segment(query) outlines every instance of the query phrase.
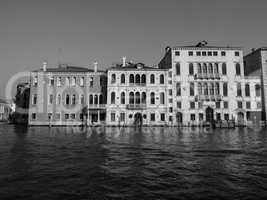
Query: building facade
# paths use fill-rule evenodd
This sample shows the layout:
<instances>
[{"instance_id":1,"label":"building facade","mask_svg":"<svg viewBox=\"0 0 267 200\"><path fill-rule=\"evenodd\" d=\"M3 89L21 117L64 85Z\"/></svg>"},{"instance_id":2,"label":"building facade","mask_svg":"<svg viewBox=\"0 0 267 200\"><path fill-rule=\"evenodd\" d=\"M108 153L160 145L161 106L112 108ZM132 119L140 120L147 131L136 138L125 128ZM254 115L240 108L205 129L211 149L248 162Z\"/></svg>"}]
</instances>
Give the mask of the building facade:
<instances>
[{"instance_id":1,"label":"building facade","mask_svg":"<svg viewBox=\"0 0 267 200\"><path fill-rule=\"evenodd\" d=\"M98 124L105 121L106 109L105 111L106 99L106 76L105 72L97 70L97 63L95 63L93 70L85 67L77 67L65 65L62 65L56 68L47 68L47 64L45 62L42 69L31 72L30 91L29 114L29 125L85 125Z\"/></svg>"},{"instance_id":2,"label":"building facade","mask_svg":"<svg viewBox=\"0 0 267 200\"><path fill-rule=\"evenodd\" d=\"M10 116L12 112L12 109L11 104L6 101L2 99L0 99L0 121L8 121Z\"/></svg>"},{"instance_id":3,"label":"building facade","mask_svg":"<svg viewBox=\"0 0 267 200\"><path fill-rule=\"evenodd\" d=\"M125 125L129 126L141 123L144 125L165 125L169 124L168 95L168 70L150 67L148 67L141 63L134 64L130 63L125 63L125 57L123 63L114 67L109 68L107 71L108 82L107 109L107 116L106 121L107 125Z\"/></svg>"},{"instance_id":4,"label":"building facade","mask_svg":"<svg viewBox=\"0 0 267 200\"><path fill-rule=\"evenodd\" d=\"M252 113L260 111L262 109L254 106L255 102L261 102L260 97L256 96L256 92L250 91L253 87L252 85L261 83L258 78L245 78L244 74L243 59L243 53L241 48L231 47L214 47L203 44L199 44L195 46L181 46L170 48L168 46L165 50L165 54L159 64L159 68L164 69L168 69L172 75L172 85L173 113L172 118L176 120L176 124L188 125L196 124L196 125L208 122L226 120L224 121L232 120L239 123L245 124L250 117ZM251 95L244 95L249 89ZM254 102L246 108L247 102ZM249 88L246 85L251 85ZM245 91L246 86L247 90Z\"/></svg>"},{"instance_id":5,"label":"building facade","mask_svg":"<svg viewBox=\"0 0 267 200\"><path fill-rule=\"evenodd\" d=\"M244 61L245 75L250 76L256 76L260 77L261 83L262 103L262 108L263 106L262 112L262 116L263 120L267 121L267 47L261 47L263 48L253 49L251 53L247 54L244 58Z\"/></svg>"}]
</instances>

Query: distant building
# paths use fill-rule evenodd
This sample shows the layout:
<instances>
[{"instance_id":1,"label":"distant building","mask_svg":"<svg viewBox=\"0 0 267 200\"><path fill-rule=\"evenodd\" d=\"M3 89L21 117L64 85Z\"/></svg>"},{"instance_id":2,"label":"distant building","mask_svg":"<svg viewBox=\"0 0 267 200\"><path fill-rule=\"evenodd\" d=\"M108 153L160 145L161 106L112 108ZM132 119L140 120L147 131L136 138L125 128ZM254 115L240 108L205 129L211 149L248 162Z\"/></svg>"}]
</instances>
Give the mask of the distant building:
<instances>
[{"instance_id":1,"label":"distant building","mask_svg":"<svg viewBox=\"0 0 267 200\"><path fill-rule=\"evenodd\" d=\"M145 125L165 125L172 124L172 118L170 118L169 113L172 113L172 107L168 107L169 103L173 100L169 100L169 96L172 91L168 91L168 86L171 82L168 77L168 69L162 69L145 66L144 64L140 63L135 64L131 63L126 63L125 57L122 64L112 67L107 70L108 83L107 92L108 90L107 101L107 114L106 123L109 125L132 125L141 123Z\"/></svg>"},{"instance_id":2,"label":"distant building","mask_svg":"<svg viewBox=\"0 0 267 200\"><path fill-rule=\"evenodd\" d=\"M12 109L10 104L6 101L2 99L0 99L0 121L8 121L11 113L12 113Z\"/></svg>"},{"instance_id":3,"label":"distant building","mask_svg":"<svg viewBox=\"0 0 267 200\"><path fill-rule=\"evenodd\" d=\"M176 120L176 124L201 124L207 122L226 120L233 120L239 123L244 124L251 119L251 116L258 115L254 112L261 112L261 99L260 94L254 91L254 88L260 84L260 78L247 78L244 76L243 57L242 49L237 47L217 47L198 44L195 46L187 46L167 47L164 57L159 64L159 68L169 70L172 74L172 101L173 113L172 117Z\"/></svg>"},{"instance_id":4,"label":"distant building","mask_svg":"<svg viewBox=\"0 0 267 200\"><path fill-rule=\"evenodd\" d=\"M93 70L86 67L78 67L65 65L61 65L56 68L47 68L47 64L45 62L42 69L34 71L31 74L30 89L31 87L29 110L29 125L79 125L86 124L90 125L95 124L100 124L101 122L105 122L106 110L105 106L106 104L106 73L97 69L97 64L96 62Z\"/></svg>"},{"instance_id":5,"label":"distant building","mask_svg":"<svg viewBox=\"0 0 267 200\"><path fill-rule=\"evenodd\" d=\"M265 120L267 120L267 47L261 47L263 48L253 49L252 52L245 56L244 57L244 61L245 75L250 76L256 76L260 77L261 81L261 87L259 88L262 94L262 99L263 113L262 113L264 121Z\"/></svg>"}]
</instances>

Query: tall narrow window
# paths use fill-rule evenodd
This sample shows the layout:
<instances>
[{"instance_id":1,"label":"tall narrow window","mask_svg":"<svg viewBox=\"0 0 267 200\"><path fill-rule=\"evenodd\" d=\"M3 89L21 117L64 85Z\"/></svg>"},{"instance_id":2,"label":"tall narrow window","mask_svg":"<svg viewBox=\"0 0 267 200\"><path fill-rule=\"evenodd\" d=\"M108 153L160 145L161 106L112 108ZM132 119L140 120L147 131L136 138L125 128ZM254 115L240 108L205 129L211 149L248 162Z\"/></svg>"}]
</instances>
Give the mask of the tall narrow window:
<instances>
[{"instance_id":1,"label":"tall narrow window","mask_svg":"<svg viewBox=\"0 0 267 200\"><path fill-rule=\"evenodd\" d=\"M237 96L242 96L242 94L241 83L237 83Z\"/></svg>"},{"instance_id":2,"label":"tall narrow window","mask_svg":"<svg viewBox=\"0 0 267 200\"><path fill-rule=\"evenodd\" d=\"M204 95L208 95L208 87L207 83L204 83Z\"/></svg>"},{"instance_id":3,"label":"tall narrow window","mask_svg":"<svg viewBox=\"0 0 267 200\"><path fill-rule=\"evenodd\" d=\"M37 104L37 94L35 94L33 95L32 104L35 105Z\"/></svg>"},{"instance_id":4,"label":"tall narrow window","mask_svg":"<svg viewBox=\"0 0 267 200\"><path fill-rule=\"evenodd\" d=\"M164 84L164 75L162 73L160 76L160 84Z\"/></svg>"},{"instance_id":5,"label":"tall narrow window","mask_svg":"<svg viewBox=\"0 0 267 200\"><path fill-rule=\"evenodd\" d=\"M66 77L65 81L65 85L68 86L70 85L70 78L68 77Z\"/></svg>"},{"instance_id":6,"label":"tall narrow window","mask_svg":"<svg viewBox=\"0 0 267 200\"><path fill-rule=\"evenodd\" d=\"M152 92L150 94L150 104L155 104L155 94L156 93Z\"/></svg>"},{"instance_id":7,"label":"tall narrow window","mask_svg":"<svg viewBox=\"0 0 267 200\"><path fill-rule=\"evenodd\" d=\"M217 81L215 84L215 94L218 95L220 94L220 85Z\"/></svg>"},{"instance_id":8,"label":"tall narrow window","mask_svg":"<svg viewBox=\"0 0 267 200\"><path fill-rule=\"evenodd\" d=\"M125 84L125 74L121 74L121 84Z\"/></svg>"},{"instance_id":9,"label":"tall narrow window","mask_svg":"<svg viewBox=\"0 0 267 200\"><path fill-rule=\"evenodd\" d=\"M226 63L223 63L222 66L222 74L225 75L227 74L227 70Z\"/></svg>"},{"instance_id":10,"label":"tall narrow window","mask_svg":"<svg viewBox=\"0 0 267 200\"><path fill-rule=\"evenodd\" d=\"M141 77L141 82L142 84L146 84L146 75L144 73Z\"/></svg>"},{"instance_id":11,"label":"tall narrow window","mask_svg":"<svg viewBox=\"0 0 267 200\"><path fill-rule=\"evenodd\" d=\"M208 71L210 75L211 74L213 73L213 67L211 63L209 63Z\"/></svg>"},{"instance_id":12,"label":"tall narrow window","mask_svg":"<svg viewBox=\"0 0 267 200\"><path fill-rule=\"evenodd\" d=\"M116 96L115 98L115 92L111 92L111 104L115 104L115 100Z\"/></svg>"},{"instance_id":13,"label":"tall narrow window","mask_svg":"<svg viewBox=\"0 0 267 200\"><path fill-rule=\"evenodd\" d=\"M176 94L177 96L181 96L181 84L182 83L178 82L176 84Z\"/></svg>"},{"instance_id":14,"label":"tall narrow window","mask_svg":"<svg viewBox=\"0 0 267 200\"><path fill-rule=\"evenodd\" d=\"M60 87L61 85L61 77L57 77L57 86Z\"/></svg>"},{"instance_id":15,"label":"tall narrow window","mask_svg":"<svg viewBox=\"0 0 267 200\"><path fill-rule=\"evenodd\" d=\"M202 84L200 83L198 83L198 94L201 95L202 95Z\"/></svg>"},{"instance_id":16,"label":"tall narrow window","mask_svg":"<svg viewBox=\"0 0 267 200\"><path fill-rule=\"evenodd\" d=\"M249 84L245 84L245 96L249 97L250 95L250 88Z\"/></svg>"},{"instance_id":17,"label":"tall narrow window","mask_svg":"<svg viewBox=\"0 0 267 200\"><path fill-rule=\"evenodd\" d=\"M76 94L72 95L72 104L75 105L76 103L76 95L74 95Z\"/></svg>"},{"instance_id":18,"label":"tall narrow window","mask_svg":"<svg viewBox=\"0 0 267 200\"><path fill-rule=\"evenodd\" d=\"M140 94L141 93L137 92L135 94L135 102L136 104L140 104Z\"/></svg>"},{"instance_id":19,"label":"tall narrow window","mask_svg":"<svg viewBox=\"0 0 267 200\"><path fill-rule=\"evenodd\" d=\"M99 100L99 104L104 104L103 97L102 93L101 95L100 93Z\"/></svg>"},{"instance_id":20,"label":"tall narrow window","mask_svg":"<svg viewBox=\"0 0 267 200\"><path fill-rule=\"evenodd\" d=\"M70 98L68 93L66 96L65 102L67 106L68 105L70 104Z\"/></svg>"},{"instance_id":21,"label":"tall narrow window","mask_svg":"<svg viewBox=\"0 0 267 200\"><path fill-rule=\"evenodd\" d=\"M76 77L72 77L72 81L71 85L74 86L76 85Z\"/></svg>"},{"instance_id":22,"label":"tall narrow window","mask_svg":"<svg viewBox=\"0 0 267 200\"><path fill-rule=\"evenodd\" d=\"M134 83L134 75L132 74L130 74L129 79L129 83L132 84Z\"/></svg>"},{"instance_id":23,"label":"tall narrow window","mask_svg":"<svg viewBox=\"0 0 267 200\"><path fill-rule=\"evenodd\" d=\"M203 65L203 73L205 73L206 75L207 71L207 66L205 62Z\"/></svg>"},{"instance_id":24,"label":"tall narrow window","mask_svg":"<svg viewBox=\"0 0 267 200\"><path fill-rule=\"evenodd\" d=\"M80 104L84 104L84 96L85 95L81 94L80 99Z\"/></svg>"},{"instance_id":25,"label":"tall narrow window","mask_svg":"<svg viewBox=\"0 0 267 200\"><path fill-rule=\"evenodd\" d=\"M122 92L121 95L121 99L120 97L121 103L121 104L125 104L125 92Z\"/></svg>"},{"instance_id":26,"label":"tall narrow window","mask_svg":"<svg viewBox=\"0 0 267 200\"><path fill-rule=\"evenodd\" d=\"M215 88L213 83L210 83L209 87L210 91L209 95L210 93L210 95L214 95L214 92Z\"/></svg>"},{"instance_id":27,"label":"tall narrow window","mask_svg":"<svg viewBox=\"0 0 267 200\"><path fill-rule=\"evenodd\" d=\"M140 84L140 75L138 74L136 74L135 78L135 82L136 84Z\"/></svg>"},{"instance_id":28,"label":"tall narrow window","mask_svg":"<svg viewBox=\"0 0 267 200\"><path fill-rule=\"evenodd\" d=\"M164 92L161 92L160 95L160 104L165 104L165 96Z\"/></svg>"},{"instance_id":29,"label":"tall narrow window","mask_svg":"<svg viewBox=\"0 0 267 200\"><path fill-rule=\"evenodd\" d=\"M53 95L51 93L49 96L49 104L53 104Z\"/></svg>"},{"instance_id":30,"label":"tall narrow window","mask_svg":"<svg viewBox=\"0 0 267 200\"><path fill-rule=\"evenodd\" d=\"M94 98L94 104L97 105L98 103L98 95L95 95Z\"/></svg>"},{"instance_id":31,"label":"tall narrow window","mask_svg":"<svg viewBox=\"0 0 267 200\"><path fill-rule=\"evenodd\" d=\"M129 97L129 104L134 104L134 93L132 92L130 92Z\"/></svg>"},{"instance_id":32,"label":"tall narrow window","mask_svg":"<svg viewBox=\"0 0 267 200\"><path fill-rule=\"evenodd\" d=\"M190 96L194 96L194 83L190 83Z\"/></svg>"},{"instance_id":33,"label":"tall narrow window","mask_svg":"<svg viewBox=\"0 0 267 200\"><path fill-rule=\"evenodd\" d=\"M198 73L201 74L202 72L201 64L199 62L197 66L198 66L197 70L198 68Z\"/></svg>"},{"instance_id":34,"label":"tall narrow window","mask_svg":"<svg viewBox=\"0 0 267 200\"><path fill-rule=\"evenodd\" d=\"M228 85L225 81L225 83L223 83L223 96L228 96Z\"/></svg>"},{"instance_id":35,"label":"tall narrow window","mask_svg":"<svg viewBox=\"0 0 267 200\"><path fill-rule=\"evenodd\" d=\"M236 63L235 67L236 65L236 75L239 75L237 76L241 75L241 73L240 64L238 63Z\"/></svg>"},{"instance_id":36,"label":"tall narrow window","mask_svg":"<svg viewBox=\"0 0 267 200\"><path fill-rule=\"evenodd\" d=\"M261 96L261 88L259 84L256 84L255 87L256 96L259 97Z\"/></svg>"},{"instance_id":37,"label":"tall narrow window","mask_svg":"<svg viewBox=\"0 0 267 200\"><path fill-rule=\"evenodd\" d=\"M111 82L113 85L116 81L116 74L112 74L111 78Z\"/></svg>"},{"instance_id":38,"label":"tall narrow window","mask_svg":"<svg viewBox=\"0 0 267 200\"><path fill-rule=\"evenodd\" d=\"M59 93L57 96L57 104L61 104L61 95Z\"/></svg>"},{"instance_id":39,"label":"tall narrow window","mask_svg":"<svg viewBox=\"0 0 267 200\"><path fill-rule=\"evenodd\" d=\"M89 86L92 87L93 87L93 81L94 83L93 78L94 77L90 77L89 82Z\"/></svg>"},{"instance_id":40,"label":"tall narrow window","mask_svg":"<svg viewBox=\"0 0 267 200\"><path fill-rule=\"evenodd\" d=\"M80 86L84 86L84 77L81 77L80 80Z\"/></svg>"},{"instance_id":41,"label":"tall narrow window","mask_svg":"<svg viewBox=\"0 0 267 200\"><path fill-rule=\"evenodd\" d=\"M176 75L180 75L180 63L176 63Z\"/></svg>"},{"instance_id":42,"label":"tall narrow window","mask_svg":"<svg viewBox=\"0 0 267 200\"><path fill-rule=\"evenodd\" d=\"M150 83L153 84L155 83L155 76L156 75L152 74L150 76Z\"/></svg>"},{"instance_id":43,"label":"tall narrow window","mask_svg":"<svg viewBox=\"0 0 267 200\"><path fill-rule=\"evenodd\" d=\"M142 104L146 104L146 93L144 92L142 92L141 98L141 102Z\"/></svg>"},{"instance_id":44,"label":"tall narrow window","mask_svg":"<svg viewBox=\"0 0 267 200\"><path fill-rule=\"evenodd\" d=\"M190 63L189 66L189 75L193 75L194 73L194 68L193 63Z\"/></svg>"},{"instance_id":45,"label":"tall narrow window","mask_svg":"<svg viewBox=\"0 0 267 200\"><path fill-rule=\"evenodd\" d=\"M214 68L214 73L217 74L219 73L219 68L218 63L215 63Z\"/></svg>"},{"instance_id":46,"label":"tall narrow window","mask_svg":"<svg viewBox=\"0 0 267 200\"><path fill-rule=\"evenodd\" d=\"M93 94L89 95L89 104L92 105L93 103L93 95L91 95Z\"/></svg>"}]
</instances>

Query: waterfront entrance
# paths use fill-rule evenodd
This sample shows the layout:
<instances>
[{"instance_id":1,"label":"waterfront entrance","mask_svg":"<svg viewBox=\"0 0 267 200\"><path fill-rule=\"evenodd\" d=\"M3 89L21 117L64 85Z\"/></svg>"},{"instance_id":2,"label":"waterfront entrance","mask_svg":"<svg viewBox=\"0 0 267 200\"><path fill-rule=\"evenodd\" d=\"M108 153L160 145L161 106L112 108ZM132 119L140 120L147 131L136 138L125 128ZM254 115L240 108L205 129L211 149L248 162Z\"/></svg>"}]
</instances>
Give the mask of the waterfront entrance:
<instances>
[{"instance_id":1,"label":"waterfront entrance","mask_svg":"<svg viewBox=\"0 0 267 200\"><path fill-rule=\"evenodd\" d=\"M181 112L177 112L176 117L177 124L182 124L183 120L183 116Z\"/></svg>"},{"instance_id":2,"label":"waterfront entrance","mask_svg":"<svg viewBox=\"0 0 267 200\"><path fill-rule=\"evenodd\" d=\"M142 114L140 113L136 113L134 116L134 125L137 126L142 126L143 122Z\"/></svg>"},{"instance_id":3,"label":"waterfront entrance","mask_svg":"<svg viewBox=\"0 0 267 200\"><path fill-rule=\"evenodd\" d=\"M209 122L213 122L214 120L214 111L211 107L207 107L206 112L206 121Z\"/></svg>"}]
</instances>

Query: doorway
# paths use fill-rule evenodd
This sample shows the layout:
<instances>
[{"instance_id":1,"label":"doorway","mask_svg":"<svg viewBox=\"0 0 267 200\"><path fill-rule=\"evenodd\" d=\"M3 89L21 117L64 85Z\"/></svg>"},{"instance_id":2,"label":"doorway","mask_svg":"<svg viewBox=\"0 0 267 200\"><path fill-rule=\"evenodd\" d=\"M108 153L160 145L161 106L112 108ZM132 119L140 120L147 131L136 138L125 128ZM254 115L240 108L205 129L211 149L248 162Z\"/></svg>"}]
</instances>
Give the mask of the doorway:
<instances>
[{"instance_id":1,"label":"doorway","mask_svg":"<svg viewBox=\"0 0 267 200\"><path fill-rule=\"evenodd\" d=\"M206 121L209 122L213 122L214 120L214 111L211 107L207 107L206 112Z\"/></svg>"}]
</instances>

